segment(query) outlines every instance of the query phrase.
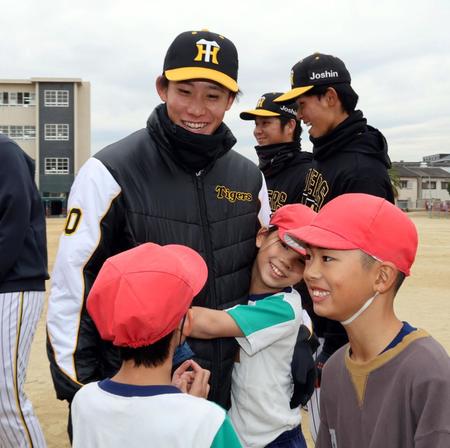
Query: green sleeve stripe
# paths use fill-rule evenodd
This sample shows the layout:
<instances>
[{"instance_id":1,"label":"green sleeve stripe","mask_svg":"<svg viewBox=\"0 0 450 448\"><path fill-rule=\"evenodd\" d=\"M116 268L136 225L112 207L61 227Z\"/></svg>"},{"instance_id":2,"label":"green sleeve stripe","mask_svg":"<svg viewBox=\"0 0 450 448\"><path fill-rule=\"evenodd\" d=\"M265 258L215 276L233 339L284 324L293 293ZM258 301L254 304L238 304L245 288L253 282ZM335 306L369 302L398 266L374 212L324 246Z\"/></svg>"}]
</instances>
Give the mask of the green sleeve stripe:
<instances>
[{"instance_id":1,"label":"green sleeve stripe","mask_svg":"<svg viewBox=\"0 0 450 448\"><path fill-rule=\"evenodd\" d=\"M226 311L236 322L236 323L246 337L255 332L295 319L295 314L293 308L287 301L283 300L284 295L274 295L259 301L251 305L239 305Z\"/></svg>"},{"instance_id":2,"label":"green sleeve stripe","mask_svg":"<svg viewBox=\"0 0 450 448\"><path fill-rule=\"evenodd\" d=\"M242 446L239 440L227 414L213 441L210 448L241 448Z\"/></svg>"}]
</instances>

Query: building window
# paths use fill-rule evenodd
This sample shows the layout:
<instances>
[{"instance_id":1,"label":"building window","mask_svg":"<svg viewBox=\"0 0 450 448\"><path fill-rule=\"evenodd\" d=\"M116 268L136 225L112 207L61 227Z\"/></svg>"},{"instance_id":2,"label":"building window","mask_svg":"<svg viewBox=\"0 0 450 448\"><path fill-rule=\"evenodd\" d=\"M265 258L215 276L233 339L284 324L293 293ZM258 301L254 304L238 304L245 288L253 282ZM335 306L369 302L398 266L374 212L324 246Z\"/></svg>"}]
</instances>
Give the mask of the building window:
<instances>
[{"instance_id":1,"label":"building window","mask_svg":"<svg viewBox=\"0 0 450 448\"><path fill-rule=\"evenodd\" d=\"M413 187L413 182L409 180L401 180L400 179L399 184L400 189L412 189Z\"/></svg>"},{"instance_id":2,"label":"building window","mask_svg":"<svg viewBox=\"0 0 450 448\"><path fill-rule=\"evenodd\" d=\"M9 125L11 126L5 125L0 125L0 133L8 136L14 139L34 139L36 135L35 126Z\"/></svg>"},{"instance_id":3,"label":"building window","mask_svg":"<svg viewBox=\"0 0 450 448\"><path fill-rule=\"evenodd\" d=\"M436 188L436 181L422 181L422 190L435 190Z\"/></svg>"},{"instance_id":4,"label":"building window","mask_svg":"<svg viewBox=\"0 0 450 448\"><path fill-rule=\"evenodd\" d=\"M69 107L69 90L44 90L44 103L46 107Z\"/></svg>"},{"instance_id":5,"label":"building window","mask_svg":"<svg viewBox=\"0 0 450 448\"><path fill-rule=\"evenodd\" d=\"M36 135L35 126L24 126L24 130L23 135L24 135L24 139L34 139Z\"/></svg>"},{"instance_id":6,"label":"building window","mask_svg":"<svg viewBox=\"0 0 450 448\"><path fill-rule=\"evenodd\" d=\"M64 158L49 157L44 159L45 167L45 174L69 174L69 158L63 157Z\"/></svg>"},{"instance_id":7,"label":"building window","mask_svg":"<svg viewBox=\"0 0 450 448\"><path fill-rule=\"evenodd\" d=\"M26 107L35 105L35 92L0 92L0 105L19 106L24 106Z\"/></svg>"},{"instance_id":8,"label":"building window","mask_svg":"<svg viewBox=\"0 0 450 448\"><path fill-rule=\"evenodd\" d=\"M23 138L23 130L24 132L23 126L13 125L11 125L9 131L9 136L13 139L19 139Z\"/></svg>"},{"instance_id":9,"label":"building window","mask_svg":"<svg viewBox=\"0 0 450 448\"><path fill-rule=\"evenodd\" d=\"M49 140L68 141L69 139L69 124L45 124L45 140Z\"/></svg>"},{"instance_id":10,"label":"building window","mask_svg":"<svg viewBox=\"0 0 450 448\"><path fill-rule=\"evenodd\" d=\"M441 190L448 190L449 184L449 182L445 181L441 181ZM1 133L1 128L0 131Z\"/></svg>"}]
</instances>

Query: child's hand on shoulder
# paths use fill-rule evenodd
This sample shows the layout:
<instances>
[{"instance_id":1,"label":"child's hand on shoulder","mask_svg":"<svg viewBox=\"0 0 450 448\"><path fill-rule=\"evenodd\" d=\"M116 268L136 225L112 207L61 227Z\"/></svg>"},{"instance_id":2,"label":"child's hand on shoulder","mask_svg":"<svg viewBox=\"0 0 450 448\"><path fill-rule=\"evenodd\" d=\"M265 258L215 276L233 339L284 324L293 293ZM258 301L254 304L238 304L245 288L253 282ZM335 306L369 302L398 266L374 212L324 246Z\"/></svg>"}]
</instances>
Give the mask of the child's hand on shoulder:
<instances>
[{"instance_id":1,"label":"child's hand on shoulder","mask_svg":"<svg viewBox=\"0 0 450 448\"><path fill-rule=\"evenodd\" d=\"M209 381L210 371L202 368L199 364L192 360L185 360L174 372L172 378L172 384L180 389L182 392L202 398L207 398L210 388Z\"/></svg>"}]
</instances>

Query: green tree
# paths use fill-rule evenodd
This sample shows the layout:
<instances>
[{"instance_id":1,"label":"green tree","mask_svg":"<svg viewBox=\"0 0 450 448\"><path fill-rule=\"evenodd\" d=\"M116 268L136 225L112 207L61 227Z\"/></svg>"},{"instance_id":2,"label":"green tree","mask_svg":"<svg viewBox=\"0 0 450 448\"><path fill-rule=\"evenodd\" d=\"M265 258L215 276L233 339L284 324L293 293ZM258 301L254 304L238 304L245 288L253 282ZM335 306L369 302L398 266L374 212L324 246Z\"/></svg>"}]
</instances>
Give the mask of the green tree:
<instances>
[{"instance_id":1,"label":"green tree","mask_svg":"<svg viewBox=\"0 0 450 448\"><path fill-rule=\"evenodd\" d=\"M391 167L388 171L395 199L396 198L398 198L400 186L400 178L398 172L395 167Z\"/></svg>"}]
</instances>

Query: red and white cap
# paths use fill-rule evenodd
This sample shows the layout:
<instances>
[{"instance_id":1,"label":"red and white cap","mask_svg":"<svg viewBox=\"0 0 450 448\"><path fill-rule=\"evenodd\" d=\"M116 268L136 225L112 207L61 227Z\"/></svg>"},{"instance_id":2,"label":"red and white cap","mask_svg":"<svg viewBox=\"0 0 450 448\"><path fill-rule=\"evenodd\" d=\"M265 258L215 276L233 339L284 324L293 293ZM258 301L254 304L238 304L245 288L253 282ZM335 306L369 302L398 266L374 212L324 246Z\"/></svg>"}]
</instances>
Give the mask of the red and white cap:
<instances>
[{"instance_id":1,"label":"red and white cap","mask_svg":"<svg viewBox=\"0 0 450 448\"><path fill-rule=\"evenodd\" d=\"M87 301L87 310L94 321L102 339L111 341L115 346L126 346L135 348L152 344L170 333L177 327L189 308L193 299L202 289L206 281L208 273L206 264L202 257L194 250L182 245L171 245L161 246L151 243L146 243L109 258L104 263L90 291Z\"/></svg>"},{"instance_id":2,"label":"red and white cap","mask_svg":"<svg viewBox=\"0 0 450 448\"><path fill-rule=\"evenodd\" d=\"M414 224L403 211L391 203L382 198L362 193L349 193L337 197L325 205L319 212L310 225L297 229L288 231L283 240L290 246L306 244L317 247L338 250L344 250L359 249L379 260L392 262L398 270L408 276L416 254L418 243L418 237L416 228Z\"/></svg>"},{"instance_id":3,"label":"red and white cap","mask_svg":"<svg viewBox=\"0 0 450 448\"><path fill-rule=\"evenodd\" d=\"M290 204L279 208L272 214L269 225L272 226L277 226L278 230L278 235L281 241L284 241L285 233L289 230L296 229L311 224L317 213L310 208L302 204ZM295 247L296 250L304 255L306 253L303 247Z\"/></svg>"}]
</instances>

